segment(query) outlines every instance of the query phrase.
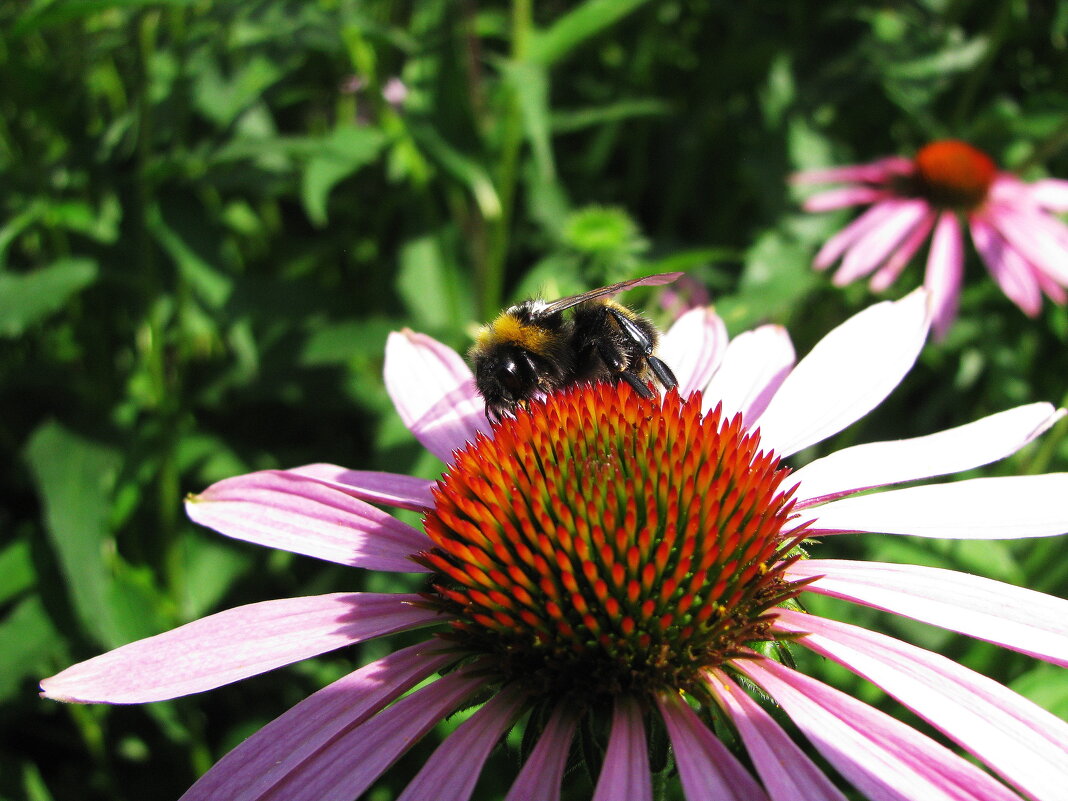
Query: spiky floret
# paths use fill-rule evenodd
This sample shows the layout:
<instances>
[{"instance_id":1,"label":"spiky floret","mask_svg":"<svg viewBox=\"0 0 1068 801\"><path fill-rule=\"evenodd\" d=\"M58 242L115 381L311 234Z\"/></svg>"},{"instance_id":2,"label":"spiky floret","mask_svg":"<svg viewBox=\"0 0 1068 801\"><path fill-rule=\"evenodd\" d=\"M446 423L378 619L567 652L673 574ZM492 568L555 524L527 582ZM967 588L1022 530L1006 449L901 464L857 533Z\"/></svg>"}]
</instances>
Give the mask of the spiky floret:
<instances>
[{"instance_id":1,"label":"spiky floret","mask_svg":"<svg viewBox=\"0 0 1068 801\"><path fill-rule=\"evenodd\" d=\"M747 431L739 415L725 421L718 408L702 415L699 394L684 400L675 392L644 400L625 385L581 385L551 395L500 421L491 438L480 437L462 452L435 490L435 508L425 516L425 529L437 547L416 558L438 575L426 601L455 617L450 636L464 652L489 656L501 682L516 680L534 694L583 697L696 689L701 671L743 654L746 645L775 639L768 626L772 608L797 594L801 586L784 581L782 573L803 534L791 513L793 489L783 489L788 472L773 453L760 451L758 433Z\"/></svg>"}]
</instances>

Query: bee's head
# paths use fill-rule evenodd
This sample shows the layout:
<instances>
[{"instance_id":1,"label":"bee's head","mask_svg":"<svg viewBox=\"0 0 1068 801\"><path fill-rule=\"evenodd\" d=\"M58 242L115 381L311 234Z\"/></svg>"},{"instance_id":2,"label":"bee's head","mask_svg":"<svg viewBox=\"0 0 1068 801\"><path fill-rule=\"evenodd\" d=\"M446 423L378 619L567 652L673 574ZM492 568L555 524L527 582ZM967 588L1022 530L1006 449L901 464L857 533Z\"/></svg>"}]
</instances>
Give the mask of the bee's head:
<instances>
[{"instance_id":1,"label":"bee's head","mask_svg":"<svg viewBox=\"0 0 1068 801\"><path fill-rule=\"evenodd\" d=\"M493 420L512 410L520 403L532 397L538 389L539 383L538 368L533 354L514 344L497 343L486 346L477 346L472 352L472 357L476 386L485 400L487 417Z\"/></svg>"}]
</instances>

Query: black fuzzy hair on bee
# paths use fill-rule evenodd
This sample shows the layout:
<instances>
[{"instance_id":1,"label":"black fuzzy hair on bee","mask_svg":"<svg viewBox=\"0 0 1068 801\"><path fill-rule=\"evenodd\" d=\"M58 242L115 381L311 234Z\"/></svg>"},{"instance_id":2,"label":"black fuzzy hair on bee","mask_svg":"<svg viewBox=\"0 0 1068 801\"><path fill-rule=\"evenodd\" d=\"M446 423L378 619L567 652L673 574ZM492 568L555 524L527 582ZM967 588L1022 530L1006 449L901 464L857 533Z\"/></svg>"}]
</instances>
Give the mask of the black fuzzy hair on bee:
<instances>
[{"instance_id":1,"label":"black fuzzy hair on bee","mask_svg":"<svg viewBox=\"0 0 1068 801\"><path fill-rule=\"evenodd\" d=\"M532 298L509 308L481 329L469 354L478 390L486 402L486 416L493 420L536 397L576 383L626 381L643 397L651 397L650 380L669 390L678 383L670 368L654 354L660 336L655 326L637 312L610 300L610 296L635 286L668 284L682 275L676 272L654 275L626 281L550 302Z\"/></svg>"}]
</instances>

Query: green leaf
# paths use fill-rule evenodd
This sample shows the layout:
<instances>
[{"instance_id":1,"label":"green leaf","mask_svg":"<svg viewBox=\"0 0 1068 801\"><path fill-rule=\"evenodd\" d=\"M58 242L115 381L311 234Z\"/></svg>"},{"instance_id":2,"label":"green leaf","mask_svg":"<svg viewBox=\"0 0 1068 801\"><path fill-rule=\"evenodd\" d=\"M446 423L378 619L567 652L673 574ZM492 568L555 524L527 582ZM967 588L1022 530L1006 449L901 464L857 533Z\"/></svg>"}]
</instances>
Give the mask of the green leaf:
<instances>
[{"instance_id":1,"label":"green leaf","mask_svg":"<svg viewBox=\"0 0 1068 801\"><path fill-rule=\"evenodd\" d=\"M530 62L514 63L505 64L503 71L505 79L517 98L525 134L531 146L535 163L542 179L549 180L555 175L555 169L551 144L549 102L549 83L547 71L543 66Z\"/></svg>"},{"instance_id":2,"label":"green leaf","mask_svg":"<svg viewBox=\"0 0 1068 801\"><path fill-rule=\"evenodd\" d=\"M0 603L5 603L33 586L36 580L36 576L27 542L20 540L8 545L0 551Z\"/></svg>"},{"instance_id":3,"label":"green leaf","mask_svg":"<svg viewBox=\"0 0 1068 801\"><path fill-rule=\"evenodd\" d=\"M122 457L116 450L74 434L53 421L41 425L31 437L25 452L41 501L47 534L66 582L73 606L83 626L105 645L114 646L124 641L110 602L111 578L105 554L112 545L108 522L111 494Z\"/></svg>"},{"instance_id":4,"label":"green leaf","mask_svg":"<svg viewBox=\"0 0 1068 801\"><path fill-rule=\"evenodd\" d=\"M314 156L310 159L303 172L301 193L306 212L314 225L322 227L328 223L327 204L330 191L341 181L376 160L385 142L385 136L376 129L355 127L347 125L336 128L322 140Z\"/></svg>"},{"instance_id":5,"label":"green leaf","mask_svg":"<svg viewBox=\"0 0 1068 801\"><path fill-rule=\"evenodd\" d=\"M396 283L397 290L414 318L412 324L422 329L439 330L456 329L473 316L473 307L469 301L471 293L463 272L447 254L455 253L458 249L449 247L441 233L418 237L405 243L400 252L400 268Z\"/></svg>"},{"instance_id":6,"label":"green leaf","mask_svg":"<svg viewBox=\"0 0 1068 801\"><path fill-rule=\"evenodd\" d=\"M214 62L200 63L194 92L195 102L200 111L220 127L227 127L254 103L260 100L265 90L280 79L286 71L279 63L261 54L257 54L239 68L233 75L224 77Z\"/></svg>"},{"instance_id":7,"label":"green leaf","mask_svg":"<svg viewBox=\"0 0 1068 801\"><path fill-rule=\"evenodd\" d=\"M609 27L647 2L649 0L587 0L560 18L547 29L535 33L531 38L529 55L532 61L548 66L565 57L585 41Z\"/></svg>"},{"instance_id":8,"label":"green leaf","mask_svg":"<svg viewBox=\"0 0 1068 801\"><path fill-rule=\"evenodd\" d=\"M44 609L39 597L33 596L19 603L0 624L0 700L6 700L17 693L27 678L39 677L48 670L47 656L59 654L61 639Z\"/></svg>"},{"instance_id":9,"label":"green leaf","mask_svg":"<svg viewBox=\"0 0 1068 801\"><path fill-rule=\"evenodd\" d=\"M46 267L23 274L5 273L0 275L0 336L15 337L23 333L25 329L63 308L72 296L89 285L96 279L98 272L96 263L92 259L71 257L59 260Z\"/></svg>"},{"instance_id":10,"label":"green leaf","mask_svg":"<svg viewBox=\"0 0 1068 801\"><path fill-rule=\"evenodd\" d=\"M410 129L415 139L444 170L467 187L471 192L483 217L487 220L496 220L502 215L502 208L500 198L486 169L480 164L448 143L431 126L411 124Z\"/></svg>"},{"instance_id":11,"label":"green leaf","mask_svg":"<svg viewBox=\"0 0 1068 801\"><path fill-rule=\"evenodd\" d=\"M220 308L229 297L232 289L232 282L197 252L195 248L173 227L166 222L159 206L154 204L146 210L145 217L147 226L161 247L172 259L182 275L210 308Z\"/></svg>"}]
</instances>

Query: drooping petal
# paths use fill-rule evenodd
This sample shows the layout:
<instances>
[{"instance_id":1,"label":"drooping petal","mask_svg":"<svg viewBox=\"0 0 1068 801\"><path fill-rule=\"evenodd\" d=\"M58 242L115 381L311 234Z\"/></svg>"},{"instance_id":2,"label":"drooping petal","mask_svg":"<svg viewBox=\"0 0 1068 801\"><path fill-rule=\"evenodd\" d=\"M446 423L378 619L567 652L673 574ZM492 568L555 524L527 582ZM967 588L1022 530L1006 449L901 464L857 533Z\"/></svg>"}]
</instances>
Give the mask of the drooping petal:
<instances>
[{"instance_id":1,"label":"drooping petal","mask_svg":"<svg viewBox=\"0 0 1068 801\"><path fill-rule=\"evenodd\" d=\"M319 463L292 468L289 472L315 479L346 492L352 496L371 503L378 503L420 512L432 507L434 502L431 491L436 482L406 475L375 471L353 470L330 464Z\"/></svg>"},{"instance_id":2,"label":"drooping petal","mask_svg":"<svg viewBox=\"0 0 1068 801\"><path fill-rule=\"evenodd\" d=\"M437 748L399 797L397 801L423 801L428 798L437 801L466 801L470 798L485 762L501 737L514 723L517 711L524 697L523 693L512 689L505 689L494 696L463 723Z\"/></svg>"},{"instance_id":3,"label":"drooping petal","mask_svg":"<svg viewBox=\"0 0 1068 801\"><path fill-rule=\"evenodd\" d=\"M880 187L857 185L850 185L820 192L805 199L802 206L805 211L812 212L822 212L857 205L869 204L886 198L890 196L886 189Z\"/></svg>"},{"instance_id":4,"label":"drooping petal","mask_svg":"<svg viewBox=\"0 0 1068 801\"><path fill-rule=\"evenodd\" d=\"M854 243L844 255L842 262L833 279L835 286L844 286L868 274L885 261L896 247L912 232L921 226L928 213L929 208L926 202L921 200L904 201L879 225L869 230Z\"/></svg>"},{"instance_id":5,"label":"drooping petal","mask_svg":"<svg viewBox=\"0 0 1068 801\"><path fill-rule=\"evenodd\" d=\"M709 687L738 730L749 756L762 780L769 796L775 801L846 801L846 797L812 761L770 715L756 703L722 671L716 670L708 675Z\"/></svg>"},{"instance_id":6,"label":"drooping petal","mask_svg":"<svg viewBox=\"0 0 1068 801\"><path fill-rule=\"evenodd\" d=\"M476 432L489 430L484 403L475 389L473 374L458 353L430 337L407 330L391 333L386 344L384 378L387 391L404 423L428 450L446 463L450 463L453 451L474 440Z\"/></svg>"},{"instance_id":7,"label":"drooping petal","mask_svg":"<svg viewBox=\"0 0 1068 801\"><path fill-rule=\"evenodd\" d=\"M925 566L827 559L812 559L798 561L786 570L788 580L817 579L806 586L806 590L870 606L994 643L1063 666L1068 666L1068 600L966 573Z\"/></svg>"},{"instance_id":8,"label":"drooping petal","mask_svg":"<svg viewBox=\"0 0 1068 801\"><path fill-rule=\"evenodd\" d=\"M647 745L641 710L634 700L625 696L618 696L615 702L608 745L592 801L617 801L622 798L631 801L652 801L653 797Z\"/></svg>"},{"instance_id":9,"label":"drooping petal","mask_svg":"<svg viewBox=\"0 0 1068 801\"><path fill-rule=\"evenodd\" d=\"M800 644L839 663L876 684L955 741L1033 799L1056 799L1068 785L1068 724L1032 702L1001 685L942 656L862 628L780 608L775 625L778 630L809 635L799 639Z\"/></svg>"},{"instance_id":10,"label":"drooping petal","mask_svg":"<svg viewBox=\"0 0 1068 801\"><path fill-rule=\"evenodd\" d=\"M800 361L775 394L759 422L764 447L774 449L780 457L785 457L837 433L879 404L898 384L914 363L926 338L929 323L926 294L918 290L899 301L875 304L854 316L828 334Z\"/></svg>"},{"instance_id":11,"label":"drooping petal","mask_svg":"<svg viewBox=\"0 0 1068 801\"><path fill-rule=\"evenodd\" d=\"M40 683L45 697L72 702L125 704L164 700L211 689L350 644L425 625L442 618L439 613L412 605L420 600L419 595L359 593L336 593L248 604L205 617L165 633L139 640L73 666Z\"/></svg>"},{"instance_id":12,"label":"drooping petal","mask_svg":"<svg viewBox=\"0 0 1068 801\"><path fill-rule=\"evenodd\" d=\"M1034 201L1047 209L1058 212L1068 211L1068 180L1050 178L1036 181L1029 186L1029 193Z\"/></svg>"},{"instance_id":13,"label":"drooping petal","mask_svg":"<svg viewBox=\"0 0 1068 801\"><path fill-rule=\"evenodd\" d=\"M284 779L256 797L254 801L351 801L361 795L383 772L441 721L484 686L486 676L461 668L406 696L381 712L322 746Z\"/></svg>"},{"instance_id":14,"label":"drooping petal","mask_svg":"<svg viewBox=\"0 0 1068 801\"><path fill-rule=\"evenodd\" d=\"M739 411L750 425L760 416L794 365L795 353L789 335L782 326L766 325L743 333L730 342L724 355L723 362L704 389L702 409L707 410L722 402L724 417L729 418Z\"/></svg>"},{"instance_id":15,"label":"drooping petal","mask_svg":"<svg viewBox=\"0 0 1068 801\"><path fill-rule=\"evenodd\" d=\"M840 499L813 509L817 517L812 528L833 532L869 532L955 539L1009 539L1061 535L1068 532L1068 472L1038 475L979 478L941 484L917 486Z\"/></svg>"},{"instance_id":16,"label":"drooping petal","mask_svg":"<svg viewBox=\"0 0 1068 801\"><path fill-rule=\"evenodd\" d=\"M535 747L520 771L507 796L505 801L559 801L562 780L567 761L571 743L578 720L569 707L561 703L553 712Z\"/></svg>"},{"instance_id":17,"label":"drooping petal","mask_svg":"<svg viewBox=\"0 0 1068 801\"><path fill-rule=\"evenodd\" d=\"M415 685L455 659L441 642L423 642L393 653L356 671L320 690L295 706L241 743L218 762L183 795L180 801L255 801L295 770L334 738L358 725Z\"/></svg>"},{"instance_id":18,"label":"drooping petal","mask_svg":"<svg viewBox=\"0 0 1068 801\"><path fill-rule=\"evenodd\" d=\"M886 289L894 283L930 234L938 215L935 210L928 210L920 222L907 235L882 266L875 272L869 283L870 288L877 293Z\"/></svg>"},{"instance_id":19,"label":"drooping petal","mask_svg":"<svg viewBox=\"0 0 1068 801\"><path fill-rule=\"evenodd\" d=\"M913 168L912 160L899 156L890 156L868 163L807 170L793 174L790 178L791 183L802 184L858 182L869 183L883 183L897 176L909 174Z\"/></svg>"},{"instance_id":20,"label":"drooping petal","mask_svg":"<svg viewBox=\"0 0 1068 801\"><path fill-rule=\"evenodd\" d=\"M1049 230L1049 224L1056 222L1051 218L1037 213L1029 215L1018 207L1010 208L992 203L987 209L985 217L998 231L1001 236L1030 263L1061 285L1068 285L1068 260L1065 253L1065 246L1058 241L1055 230Z\"/></svg>"},{"instance_id":21,"label":"drooping petal","mask_svg":"<svg viewBox=\"0 0 1068 801\"><path fill-rule=\"evenodd\" d=\"M719 739L679 695L657 696L657 702L666 725L686 798L690 801L713 799L720 801L766 801L767 797L762 788Z\"/></svg>"},{"instance_id":22,"label":"drooping petal","mask_svg":"<svg viewBox=\"0 0 1068 801\"><path fill-rule=\"evenodd\" d=\"M267 470L235 477L215 483L202 493L186 500L187 513L192 520L233 538L348 565L384 571L426 572L408 557L433 546L424 534L357 498L349 491L291 471Z\"/></svg>"},{"instance_id":23,"label":"drooping petal","mask_svg":"<svg viewBox=\"0 0 1068 801\"><path fill-rule=\"evenodd\" d=\"M1034 403L1001 412L955 428L925 436L902 440L871 443L846 448L814 461L791 474L788 483L799 482L799 508L838 496L876 487L964 471L1007 457L1033 440L1064 416L1065 410L1056 410L1049 403Z\"/></svg>"},{"instance_id":24,"label":"drooping petal","mask_svg":"<svg viewBox=\"0 0 1068 801\"><path fill-rule=\"evenodd\" d=\"M932 311L932 327L937 337L943 337L956 317L959 303L960 290L963 278L964 257L961 227L954 212L946 211L941 214L935 225L926 268L924 286L928 290L930 307Z\"/></svg>"},{"instance_id":25,"label":"drooping petal","mask_svg":"<svg viewBox=\"0 0 1068 801\"><path fill-rule=\"evenodd\" d=\"M658 350L659 357L671 368L679 382L679 391L684 397L705 386L720 363L728 342L726 327L722 320L711 308L701 307L684 312L662 337Z\"/></svg>"},{"instance_id":26,"label":"drooping petal","mask_svg":"<svg viewBox=\"0 0 1068 801\"><path fill-rule=\"evenodd\" d=\"M1035 316L1040 312L1042 303L1041 290L1034 273L1034 269L1023 256L1009 246L996 230L979 215L973 215L970 224L970 229L973 242L989 271L1007 297L1029 316Z\"/></svg>"},{"instance_id":27,"label":"drooping petal","mask_svg":"<svg viewBox=\"0 0 1068 801\"><path fill-rule=\"evenodd\" d=\"M818 681L767 659L733 661L735 668L762 687L778 703L821 754L852 784L872 801L1020 801L1016 795L980 769L914 729L882 712Z\"/></svg>"},{"instance_id":28,"label":"drooping petal","mask_svg":"<svg viewBox=\"0 0 1068 801\"><path fill-rule=\"evenodd\" d=\"M835 262L851 247L869 232L876 229L897 212L903 202L895 197L874 204L858 217L827 240L814 257L814 267L819 270L825 269Z\"/></svg>"}]
</instances>

